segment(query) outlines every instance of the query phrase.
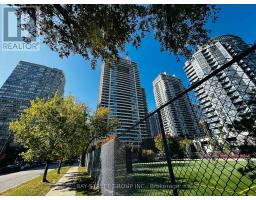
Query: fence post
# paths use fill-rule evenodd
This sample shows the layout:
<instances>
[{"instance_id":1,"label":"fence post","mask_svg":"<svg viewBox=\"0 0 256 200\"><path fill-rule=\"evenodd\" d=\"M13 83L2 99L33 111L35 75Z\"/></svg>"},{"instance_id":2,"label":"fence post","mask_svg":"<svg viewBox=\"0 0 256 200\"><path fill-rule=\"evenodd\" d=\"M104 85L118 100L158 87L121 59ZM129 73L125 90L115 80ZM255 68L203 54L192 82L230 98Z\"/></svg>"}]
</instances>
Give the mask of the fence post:
<instances>
[{"instance_id":1,"label":"fence post","mask_svg":"<svg viewBox=\"0 0 256 200\"><path fill-rule=\"evenodd\" d=\"M132 158L132 150L130 146L125 146L125 150L126 164L126 169L127 173L133 173Z\"/></svg>"},{"instance_id":2,"label":"fence post","mask_svg":"<svg viewBox=\"0 0 256 200\"><path fill-rule=\"evenodd\" d=\"M164 147L165 154L167 162L169 174L171 181L172 186L173 188L173 192L174 196L178 196L178 192L176 182L175 176L174 174L172 165L171 160L170 151L168 145L168 144L164 130L163 123L160 110L158 110L157 113L159 119L160 129L162 136L163 143Z\"/></svg>"}]
</instances>

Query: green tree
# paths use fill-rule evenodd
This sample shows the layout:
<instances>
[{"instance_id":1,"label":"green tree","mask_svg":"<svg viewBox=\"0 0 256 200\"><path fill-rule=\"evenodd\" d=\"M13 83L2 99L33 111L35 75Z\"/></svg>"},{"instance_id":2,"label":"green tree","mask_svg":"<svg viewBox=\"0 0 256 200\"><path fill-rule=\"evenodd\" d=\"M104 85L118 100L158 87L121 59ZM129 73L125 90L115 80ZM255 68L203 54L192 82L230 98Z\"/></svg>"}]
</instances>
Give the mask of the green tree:
<instances>
[{"instance_id":1,"label":"green tree","mask_svg":"<svg viewBox=\"0 0 256 200\"><path fill-rule=\"evenodd\" d=\"M175 138L169 135L166 135L167 143L168 141L168 146L171 156L173 157L177 155L179 156L183 155L180 151L180 146L177 138ZM160 154L164 155L165 154L165 150L163 145L162 136L161 134L157 134L159 135L155 136L154 140L155 144L155 147L159 150Z\"/></svg>"},{"instance_id":2,"label":"green tree","mask_svg":"<svg viewBox=\"0 0 256 200\"><path fill-rule=\"evenodd\" d=\"M87 111L86 107L82 104L74 102L74 97L69 96L68 98L60 97L56 94L53 98L45 100L46 99L38 99L31 101L30 107L26 108L16 121L10 123L9 129L15 134L15 140L18 142L23 144L29 150L21 154L23 158L28 161L42 161L46 162L44 173L42 180L42 182L47 182L47 176L49 161L59 159L68 159L72 156L79 155L83 143L87 140L86 136L86 132L88 129L87 120L86 122Z\"/></svg>"},{"instance_id":3,"label":"green tree","mask_svg":"<svg viewBox=\"0 0 256 200\"><path fill-rule=\"evenodd\" d=\"M145 138L147 139L143 139L141 144L141 148L145 150L153 150L155 152L158 150L155 146L155 142L153 138Z\"/></svg>"},{"instance_id":4,"label":"green tree","mask_svg":"<svg viewBox=\"0 0 256 200\"><path fill-rule=\"evenodd\" d=\"M161 134L158 134L158 135L154 137L154 140L156 148L160 151L158 152L163 155L164 153L164 148Z\"/></svg>"},{"instance_id":5,"label":"green tree","mask_svg":"<svg viewBox=\"0 0 256 200\"><path fill-rule=\"evenodd\" d=\"M226 153L224 154L228 154L232 152L231 149L229 142L228 143L226 136L225 138L225 133L223 131L223 127L221 128L219 128L219 135L222 142L221 146L220 144L221 148L221 152Z\"/></svg>"},{"instance_id":6,"label":"green tree","mask_svg":"<svg viewBox=\"0 0 256 200\"><path fill-rule=\"evenodd\" d=\"M94 114L90 119L91 130L94 137L103 137L108 135L110 131L111 131L119 125L119 120L116 118L109 118L109 114L110 112L109 108L102 107L98 107L98 108Z\"/></svg>"},{"instance_id":7,"label":"green tree","mask_svg":"<svg viewBox=\"0 0 256 200\"><path fill-rule=\"evenodd\" d=\"M200 5L196 4L188 5L170 5L152 4L154 5L149 5L147 13L151 17L147 17L154 33L155 38L160 42L161 46L161 50L170 52L175 55L179 55L184 56L188 58L193 50L197 48L197 45L202 45L207 42L209 30L205 28L205 25L210 18L214 22L216 21L219 10L215 5Z\"/></svg>"},{"instance_id":8,"label":"green tree","mask_svg":"<svg viewBox=\"0 0 256 200\"><path fill-rule=\"evenodd\" d=\"M110 109L103 107L98 107L95 113L91 116L89 120L90 132L88 139L87 137L87 141L83 146L83 150L81 154L80 161L80 166L85 166L85 156L87 152L89 146L94 140L98 139L103 138L108 135L111 131L118 127L119 123L119 120L115 118L109 118Z\"/></svg>"},{"instance_id":9,"label":"green tree","mask_svg":"<svg viewBox=\"0 0 256 200\"><path fill-rule=\"evenodd\" d=\"M61 137L63 141L60 143L58 155L60 162L58 169L58 173L60 172L61 162L63 160L68 160L73 158L77 158L81 153L83 149L84 144L90 139L90 132L89 128L88 119L89 118L87 108L84 104L80 104L76 103L74 97L69 96L65 99L61 99L63 100L58 109L59 113L59 118L58 122L60 126L58 127L62 129L62 133Z\"/></svg>"},{"instance_id":10,"label":"green tree","mask_svg":"<svg viewBox=\"0 0 256 200\"><path fill-rule=\"evenodd\" d=\"M118 58L118 53L126 51L125 47L127 43L130 43L137 48L141 45L141 41L150 31L161 44L161 50L170 52L171 54L184 56L188 57L193 49L207 41L209 30L205 28L206 22L210 19L215 22L218 10L215 5L101 5L67 4L63 5L53 4L38 5L38 13L33 7L23 4L17 5L17 14L25 13L29 14L31 18L35 20L39 18L37 21L40 32L44 39L44 43L48 45L52 50L56 52L62 57L67 57L71 54L79 54L86 60L90 60L93 68L95 67L99 58L105 60Z\"/></svg>"},{"instance_id":11,"label":"green tree","mask_svg":"<svg viewBox=\"0 0 256 200\"><path fill-rule=\"evenodd\" d=\"M213 152L220 151L221 151L221 147L222 148L220 144L219 143L218 139L216 137L212 132L210 128L208 123L205 121L203 120L199 122L201 127L202 127L202 129L205 134L208 137L209 141L209 145L211 146L208 146L209 150Z\"/></svg>"},{"instance_id":12,"label":"green tree","mask_svg":"<svg viewBox=\"0 0 256 200\"><path fill-rule=\"evenodd\" d=\"M184 151L182 149L180 144L179 143L179 138L177 137L169 137L168 141L169 143L169 147L171 152L171 156L174 157L183 158L184 156Z\"/></svg>"}]
</instances>

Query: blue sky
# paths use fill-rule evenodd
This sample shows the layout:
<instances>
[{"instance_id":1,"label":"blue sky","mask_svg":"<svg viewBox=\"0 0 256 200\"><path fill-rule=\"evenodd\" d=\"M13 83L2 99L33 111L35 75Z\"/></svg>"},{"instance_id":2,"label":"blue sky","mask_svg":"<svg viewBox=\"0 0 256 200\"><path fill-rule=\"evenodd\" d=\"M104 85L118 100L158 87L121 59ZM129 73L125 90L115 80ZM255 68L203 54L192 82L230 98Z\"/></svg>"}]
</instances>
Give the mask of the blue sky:
<instances>
[{"instance_id":1,"label":"blue sky","mask_svg":"<svg viewBox=\"0 0 256 200\"><path fill-rule=\"evenodd\" d=\"M56 53L51 51L46 45L41 44L40 51L34 52L12 52L0 51L0 88L20 60L21 60L58 68L63 70L66 78L65 95L74 95L78 101L82 102L89 106L93 110L95 110L97 103L99 84L101 61L95 70L91 70L89 62L84 60L79 56L72 56L68 58L61 59ZM175 57L166 52L161 52L159 43L149 36L143 39L141 47L137 50L131 47L131 45L127 45L127 49L129 53L129 57L134 61L138 63L142 88L143 86L146 90L146 93L149 111L154 110L155 106L153 93L152 82L159 73L164 72L174 74L182 79L185 85L188 86L188 81L183 71L183 68L185 60L183 59L179 62L177 62ZM222 9L216 24L208 23L206 26L212 30L210 36L215 36L223 34L233 34L238 35L244 39L247 43L254 43L256 40L256 5L218 5ZM0 38L2 38L3 27L0 24ZM0 9L0 20L2 23L2 9Z\"/></svg>"}]
</instances>

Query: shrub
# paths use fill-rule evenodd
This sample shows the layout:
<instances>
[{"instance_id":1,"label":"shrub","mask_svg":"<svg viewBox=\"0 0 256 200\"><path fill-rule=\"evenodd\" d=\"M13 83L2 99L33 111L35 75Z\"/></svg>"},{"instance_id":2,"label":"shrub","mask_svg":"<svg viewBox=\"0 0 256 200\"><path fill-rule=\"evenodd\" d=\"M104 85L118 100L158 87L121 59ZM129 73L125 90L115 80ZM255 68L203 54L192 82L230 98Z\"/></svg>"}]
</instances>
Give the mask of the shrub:
<instances>
[{"instance_id":1,"label":"shrub","mask_svg":"<svg viewBox=\"0 0 256 200\"><path fill-rule=\"evenodd\" d=\"M154 152L151 150L142 150L142 154L141 157L142 161L154 161Z\"/></svg>"}]
</instances>

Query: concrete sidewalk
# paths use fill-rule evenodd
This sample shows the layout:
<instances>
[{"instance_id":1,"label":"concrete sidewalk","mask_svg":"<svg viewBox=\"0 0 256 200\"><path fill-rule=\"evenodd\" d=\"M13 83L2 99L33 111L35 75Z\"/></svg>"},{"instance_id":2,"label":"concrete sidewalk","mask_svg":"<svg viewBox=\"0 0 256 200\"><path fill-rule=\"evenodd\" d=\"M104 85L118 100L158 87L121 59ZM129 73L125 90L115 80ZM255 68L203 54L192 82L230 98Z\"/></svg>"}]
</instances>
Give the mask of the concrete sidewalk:
<instances>
[{"instance_id":1,"label":"concrete sidewalk","mask_svg":"<svg viewBox=\"0 0 256 200\"><path fill-rule=\"evenodd\" d=\"M75 182L77 177L78 171L78 166L72 166L64 175L53 187L46 195L47 196L75 196L76 194L75 186Z\"/></svg>"}]
</instances>

